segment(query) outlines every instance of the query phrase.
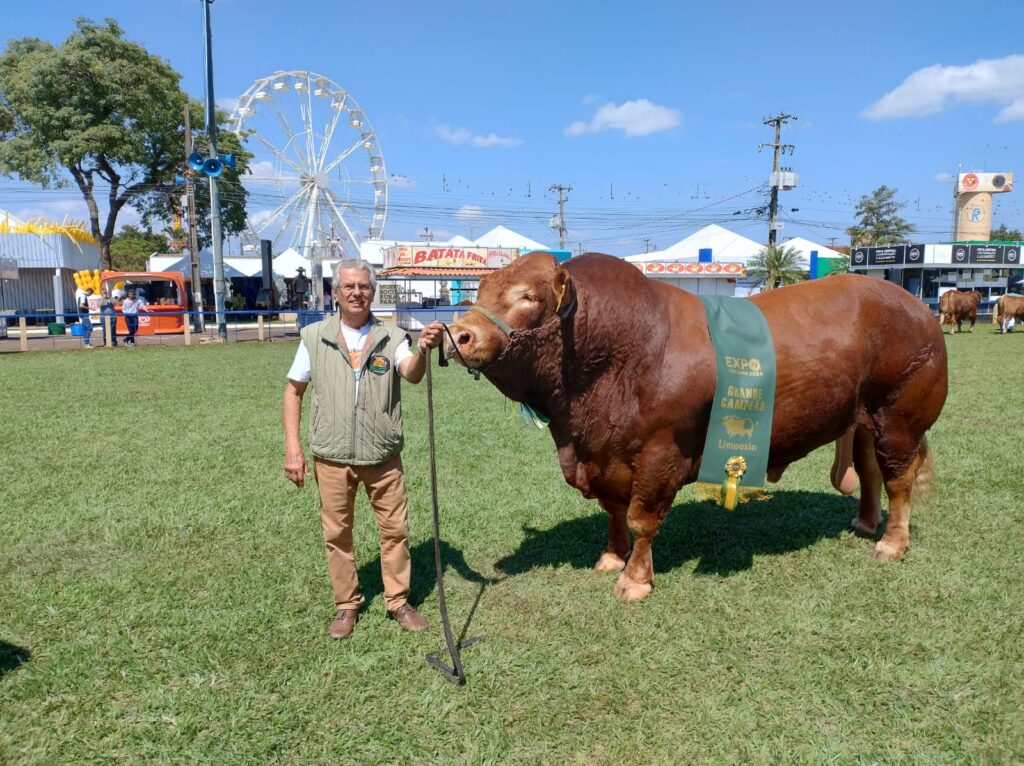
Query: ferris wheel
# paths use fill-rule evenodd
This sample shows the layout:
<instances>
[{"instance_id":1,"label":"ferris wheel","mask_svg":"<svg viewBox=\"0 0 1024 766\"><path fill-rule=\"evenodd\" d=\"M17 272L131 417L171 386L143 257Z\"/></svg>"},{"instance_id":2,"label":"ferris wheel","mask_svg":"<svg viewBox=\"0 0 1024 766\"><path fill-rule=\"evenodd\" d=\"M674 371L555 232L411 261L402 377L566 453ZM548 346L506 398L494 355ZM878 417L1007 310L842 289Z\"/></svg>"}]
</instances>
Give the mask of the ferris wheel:
<instances>
[{"instance_id":1,"label":"ferris wheel","mask_svg":"<svg viewBox=\"0 0 1024 766\"><path fill-rule=\"evenodd\" d=\"M280 71L258 80L241 96L232 120L235 133L245 140L254 155L246 181L249 195L250 217L248 226L250 237L273 240L275 253L291 247L306 258L359 257L359 242L381 237L387 213L387 176L379 140L358 104L346 90L322 75L305 71Z\"/></svg>"}]
</instances>

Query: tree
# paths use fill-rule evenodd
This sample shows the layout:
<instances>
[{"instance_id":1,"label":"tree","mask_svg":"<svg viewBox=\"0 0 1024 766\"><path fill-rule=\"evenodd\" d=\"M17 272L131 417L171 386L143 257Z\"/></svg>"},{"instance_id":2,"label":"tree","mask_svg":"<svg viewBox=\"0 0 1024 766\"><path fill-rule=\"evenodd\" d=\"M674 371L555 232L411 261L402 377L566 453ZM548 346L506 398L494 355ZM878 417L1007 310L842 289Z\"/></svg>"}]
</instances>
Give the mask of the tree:
<instances>
[{"instance_id":1,"label":"tree","mask_svg":"<svg viewBox=\"0 0 1024 766\"><path fill-rule=\"evenodd\" d=\"M781 247L773 245L769 245L761 251L748 262L747 273L750 278L765 291L803 281L808 277L805 269L799 252L793 248Z\"/></svg>"},{"instance_id":2,"label":"tree","mask_svg":"<svg viewBox=\"0 0 1024 766\"><path fill-rule=\"evenodd\" d=\"M1019 230L1007 228L1004 223L990 232L990 241L1020 241L1024 238Z\"/></svg>"},{"instance_id":3,"label":"tree","mask_svg":"<svg viewBox=\"0 0 1024 766\"><path fill-rule=\"evenodd\" d=\"M218 180L221 203L221 224L223 236L233 236L246 228L246 201L249 194L241 182L241 175L246 172L253 154L245 150L238 136L227 130L218 130L217 149L219 155L234 154L236 162L236 169L225 165ZM142 223L148 228L156 228L182 214L181 203L186 187L169 181L161 189L143 198L141 205L136 205L142 214ZM207 247L212 243L209 178L197 172L194 176L199 248ZM190 125L195 126L205 123L205 111L199 101L189 101ZM193 149L205 157L209 155L209 140L205 133L196 133L193 138ZM218 109L215 116L220 127L228 123L228 114ZM179 175L183 176L189 172L183 159L179 165ZM184 136L183 127L179 144L183 146ZM187 233L180 238L187 243Z\"/></svg>"},{"instance_id":4,"label":"tree","mask_svg":"<svg viewBox=\"0 0 1024 766\"><path fill-rule=\"evenodd\" d=\"M112 268L119 271L141 271L146 269L148 258L155 252L164 252L167 248L167 241L164 236L148 231L141 230L131 225L125 225L112 239L110 247L112 259Z\"/></svg>"},{"instance_id":5,"label":"tree","mask_svg":"<svg viewBox=\"0 0 1024 766\"><path fill-rule=\"evenodd\" d=\"M59 48L35 37L11 41L0 59L0 175L15 176L50 189L75 184L86 202L92 234L99 244L103 265L110 268L117 216L126 204L138 209L146 221L158 216L161 205L176 204L182 188L174 186L174 176L184 168L183 111L187 98L179 86L180 76L163 60L148 53L142 46L124 39L123 29L111 18L101 25L84 18L76 19L76 29ZM222 218L225 235L236 234L244 228L246 192L240 185L222 200L225 213ZM250 154L239 152L237 175L245 172ZM105 196L107 211L102 223L99 196Z\"/></svg>"},{"instance_id":6,"label":"tree","mask_svg":"<svg viewBox=\"0 0 1024 766\"><path fill-rule=\"evenodd\" d=\"M908 236L915 231L915 227L897 214L906 204L895 200L896 190L882 185L869 196L862 196L857 206L856 213L860 222L846 230L851 239L851 245L855 247L909 243Z\"/></svg>"}]
</instances>

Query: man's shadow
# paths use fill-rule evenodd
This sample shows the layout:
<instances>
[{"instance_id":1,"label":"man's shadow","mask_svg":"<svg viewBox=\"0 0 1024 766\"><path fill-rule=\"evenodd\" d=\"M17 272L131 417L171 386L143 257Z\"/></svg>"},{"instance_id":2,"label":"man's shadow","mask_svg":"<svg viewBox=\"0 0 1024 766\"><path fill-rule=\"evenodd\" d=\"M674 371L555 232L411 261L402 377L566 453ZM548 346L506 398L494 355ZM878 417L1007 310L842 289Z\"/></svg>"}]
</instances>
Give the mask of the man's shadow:
<instances>
[{"instance_id":1,"label":"man's shadow","mask_svg":"<svg viewBox=\"0 0 1024 766\"><path fill-rule=\"evenodd\" d=\"M0 639L0 678L24 664L28 662L31 654L27 649L14 645Z\"/></svg>"},{"instance_id":2,"label":"man's shadow","mask_svg":"<svg viewBox=\"0 0 1024 766\"><path fill-rule=\"evenodd\" d=\"M728 511L709 502L692 501L675 505L662 524L653 544L654 571L666 572L696 558L698 574L728 575L751 568L755 556L782 554L806 548L821 539L837 537L849 528L858 506L851 499L836 494L799 491L776 491L768 501L753 500ZM602 512L562 522L547 530L524 527L525 537L516 552L497 563L498 568L509 575L522 573L534 568L568 564L576 568L589 569L594 565L607 543L607 515Z\"/></svg>"}]
</instances>

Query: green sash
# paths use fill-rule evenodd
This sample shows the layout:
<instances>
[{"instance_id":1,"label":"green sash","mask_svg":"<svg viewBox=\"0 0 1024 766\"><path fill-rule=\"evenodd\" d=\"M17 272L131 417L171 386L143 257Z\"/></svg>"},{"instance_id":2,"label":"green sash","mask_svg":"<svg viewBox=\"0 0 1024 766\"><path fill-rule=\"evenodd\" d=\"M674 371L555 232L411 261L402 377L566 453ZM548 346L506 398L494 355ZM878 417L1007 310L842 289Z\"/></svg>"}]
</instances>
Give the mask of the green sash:
<instances>
[{"instance_id":1,"label":"green sash","mask_svg":"<svg viewBox=\"0 0 1024 766\"><path fill-rule=\"evenodd\" d=\"M746 299L717 296L702 296L717 362L717 386L698 479L700 483L714 485L721 504L732 510L742 493L764 487L766 480L776 382L776 359L770 331L763 314L755 304Z\"/></svg>"}]
</instances>

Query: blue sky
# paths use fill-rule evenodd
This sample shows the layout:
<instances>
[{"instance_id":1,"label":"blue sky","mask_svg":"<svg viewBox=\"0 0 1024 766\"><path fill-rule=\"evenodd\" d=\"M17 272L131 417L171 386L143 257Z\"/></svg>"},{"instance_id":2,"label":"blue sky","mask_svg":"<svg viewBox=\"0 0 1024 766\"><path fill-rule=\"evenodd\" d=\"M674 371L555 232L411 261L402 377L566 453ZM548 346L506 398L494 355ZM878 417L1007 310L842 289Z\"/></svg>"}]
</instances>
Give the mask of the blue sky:
<instances>
[{"instance_id":1,"label":"blue sky","mask_svg":"<svg viewBox=\"0 0 1024 766\"><path fill-rule=\"evenodd\" d=\"M796 148L783 162L799 173L800 187L781 195L782 235L844 244L857 199L883 183L896 188L923 242L950 238L953 176L961 170L1024 172L1020 137L1024 129L1024 2L996 0L974 5L946 2L718 2L378 2L216 0L212 8L217 99L229 105L258 79L278 70L309 70L325 75L355 96L376 131L391 180L386 238L413 238L427 226L436 237L478 235L499 223L554 246L558 235L547 226L558 205L551 184L572 185L566 208L568 247L625 255L668 246L708 223L716 223L763 242L768 222L755 211L764 205L772 152L757 147L773 138L763 119L783 111L798 117L784 127L782 140ZM116 18L128 35L180 71L186 92L203 97L202 9L199 0L48 0L6 5L4 38L34 35L60 43L78 15ZM0 180L0 206L21 215L85 216L75 189L37 193L9 180ZM1021 188L995 198L994 223L1023 228ZM265 191L253 207L268 208L273 196Z\"/></svg>"}]
</instances>

